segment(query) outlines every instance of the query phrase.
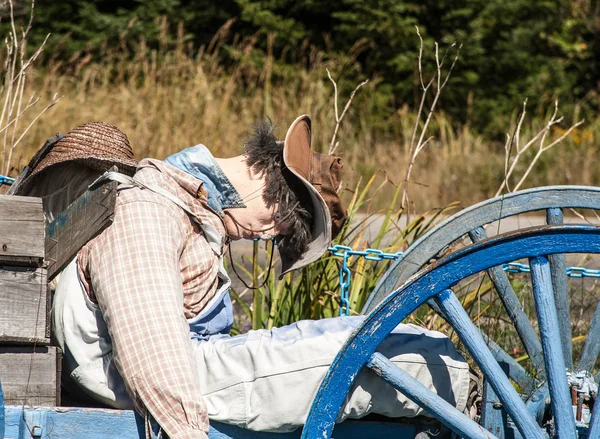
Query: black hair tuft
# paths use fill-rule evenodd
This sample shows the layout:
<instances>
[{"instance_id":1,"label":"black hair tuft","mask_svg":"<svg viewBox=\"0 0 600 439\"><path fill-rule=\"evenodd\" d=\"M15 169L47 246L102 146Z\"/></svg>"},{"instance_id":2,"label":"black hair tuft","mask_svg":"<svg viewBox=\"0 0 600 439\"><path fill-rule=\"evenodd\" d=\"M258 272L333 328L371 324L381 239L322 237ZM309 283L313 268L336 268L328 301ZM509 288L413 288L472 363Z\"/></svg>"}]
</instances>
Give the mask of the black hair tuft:
<instances>
[{"instance_id":1,"label":"black hair tuft","mask_svg":"<svg viewBox=\"0 0 600 439\"><path fill-rule=\"evenodd\" d=\"M271 121L267 118L255 126L252 134L244 146L248 166L265 177L265 187L263 191L263 199L267 206L279 205L278 213L281 218L285 219L288 229L285 236L278 237L278 245L281 251L289 257L295 259L302 255L307 249L311 236L311 227L313 219L313 208L311 199L307 189L284 165L283 158L283 142L277 140L274 134L274 127Z\"/></svg>"}]
</instances>

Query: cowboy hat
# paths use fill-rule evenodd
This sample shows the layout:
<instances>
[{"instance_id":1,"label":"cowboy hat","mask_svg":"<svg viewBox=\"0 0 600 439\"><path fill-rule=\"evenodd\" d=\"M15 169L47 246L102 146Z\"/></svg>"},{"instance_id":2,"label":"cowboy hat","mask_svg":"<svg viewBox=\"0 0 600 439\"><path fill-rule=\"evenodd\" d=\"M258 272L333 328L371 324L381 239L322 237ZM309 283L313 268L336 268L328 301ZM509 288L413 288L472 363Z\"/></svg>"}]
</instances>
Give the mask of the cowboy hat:
<instances>
[{"instance_id":1,"label":"cowboy hat","mask_svg":"<svg viewBox=\"0 0 600 439\"><path fill-rule=\"evenodd\" d=\"M280 250L280 256L282 263L282 276L286 273L303 267L319 259L327 250L331 242L340 232L347 218L347 211L344 207L337 192L341 182L342 160L338 157L317 153L311 149L311 118L307 115L301 115L290 126L285 137L283 149L283 164L305 187L310 197L310 201L312 205L313 219L310 232L310 240L306 251L298 257L290 257Z\"/></svg>"}]
</instances>

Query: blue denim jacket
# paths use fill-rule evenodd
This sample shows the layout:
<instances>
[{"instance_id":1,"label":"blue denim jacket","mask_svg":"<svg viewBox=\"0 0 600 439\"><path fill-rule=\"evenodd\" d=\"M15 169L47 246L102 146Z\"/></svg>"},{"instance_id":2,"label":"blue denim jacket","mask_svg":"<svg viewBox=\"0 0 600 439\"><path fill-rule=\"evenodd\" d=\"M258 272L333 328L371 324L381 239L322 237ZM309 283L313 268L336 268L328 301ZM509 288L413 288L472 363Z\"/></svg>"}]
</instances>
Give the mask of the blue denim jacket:
<instances>
[{"instance_id":1,"label":"blue denim jacket","mask_svg":"<svg viewBox=\"0 0 600 439\"><path fill-rule=\"evenodd\" d=\"M204 145L200 144L181 151L166 158L165 162L189 174L202 181L207 192L207 198L209 206L218 213L222 212L224 208L241 208L245 206L238 192L227 178L209 150ZM233 323L232 305L229 293L231 282L223 266L223 261L221 256L219 274L219 283L216 296L206 309L193 319L188 320L192 339L206 340L216 336L227 336Z\"/></svg>"}]
</instances>

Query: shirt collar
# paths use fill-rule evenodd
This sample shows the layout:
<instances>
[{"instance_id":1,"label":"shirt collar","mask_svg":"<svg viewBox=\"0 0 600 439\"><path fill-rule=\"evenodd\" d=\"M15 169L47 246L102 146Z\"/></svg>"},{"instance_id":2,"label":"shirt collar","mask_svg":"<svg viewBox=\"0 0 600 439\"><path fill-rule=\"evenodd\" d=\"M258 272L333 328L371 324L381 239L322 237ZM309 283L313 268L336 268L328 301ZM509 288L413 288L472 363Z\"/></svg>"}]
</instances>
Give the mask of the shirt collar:
<instances>
[{"instance_id":1,"label":"shirt collar","mask_svg":"<svg viewBox=\"0 0 600 439\"><path fill-rule=\"evenodd\" d=\"M241 198L238 192L226 176L206 146L199 144L185 149L166 158L164 161L170 165L175 167L202 181L207 194L207 202L210 207L220 213L223 209L230 208L242 208L246 207Z\"/></svg>"}]
</instances>

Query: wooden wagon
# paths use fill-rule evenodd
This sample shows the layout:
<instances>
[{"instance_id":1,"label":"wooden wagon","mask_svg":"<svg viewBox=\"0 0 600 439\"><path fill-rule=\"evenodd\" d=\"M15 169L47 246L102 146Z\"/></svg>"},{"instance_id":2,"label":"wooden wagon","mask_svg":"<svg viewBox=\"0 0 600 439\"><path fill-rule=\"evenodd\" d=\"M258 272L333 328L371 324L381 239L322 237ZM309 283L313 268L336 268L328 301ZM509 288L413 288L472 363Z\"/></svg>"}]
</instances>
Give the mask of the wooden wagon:
<instances>
[{"instance_id":1,"label":"wooden wagon","mask_svg":"<svg viewBox=\"0 0 600 439\"><path fill-rule=\"evenodd\" d=\"M363 311L369 314L342 348L320 387L303 431L283 434L250 432L213 421L209 438L392 438L451 437L427 423L386 420L348 421L335 426L337 414L356 374L365 366L420 405L461 438L600 438L600 404L595 404L598 380L593 374L600 347L600 315L596 310L579 363L573 362L565 253L600 253L600 228L588 225L562 225L562 208L600 209L600 189L585 187L548 187L519 192L489 200L467 209L444 221L409 248L385 273ZM40 200L0 197L0 342L7 346L0 349L0 435L9 438L144 438L143 421L132 412L94 408L72 408L60 406L60 353L49 344L47 280L60 270L79 247L102 228L89 232L82 224L110 224L115 187L109 184L88 191L47 227L43 223ZM438 311L451 325L486 380L479 424L467 417L376 352L377 346L397 324L426 302ZM534 377L475 326L451 288L464 278L487 270L533 363ZM529 259L528 267L538 318L539 340L501 265L525 258ZM486 238L483 226L512 215L545 209L548 225ZM467 235L475 242L427 265L451 244Z\"/></svg>"}]
</instances>

